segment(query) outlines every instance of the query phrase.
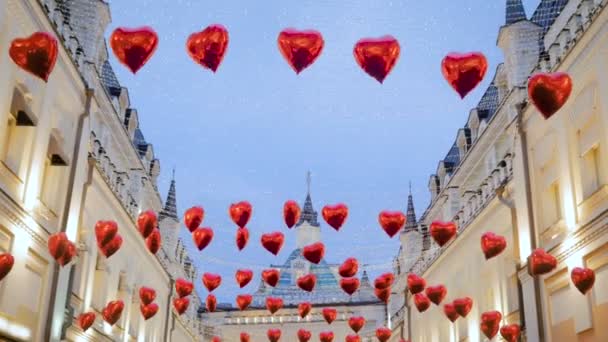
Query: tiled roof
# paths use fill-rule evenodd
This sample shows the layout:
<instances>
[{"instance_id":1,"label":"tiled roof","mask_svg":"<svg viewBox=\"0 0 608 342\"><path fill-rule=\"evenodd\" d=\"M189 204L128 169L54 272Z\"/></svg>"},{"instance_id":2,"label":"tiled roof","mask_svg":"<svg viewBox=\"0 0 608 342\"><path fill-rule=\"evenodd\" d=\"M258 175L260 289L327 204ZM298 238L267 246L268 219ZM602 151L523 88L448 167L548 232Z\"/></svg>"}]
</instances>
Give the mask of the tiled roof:
<instances>
[{"instance_id":1,"label":"tiled roof","mask_svg":"<svg viewBox=\"0 0 608 342\"><path fill-rule=\"evenodd\" d=\"M507 0L506 11L506 20L504 24L509 25L519 21L525 20L527 19L523 4L521 0Z\"/></svg>"},{"instance_id":2,"label":"tiled roof","mask_svg":"<svg viewBox=\"0 0 608 342\"><path fill-rule=\"evenodd\" d=\"M102 68L101 79L102 83L110 95L115 96L119 96L121 91L121 87L119 82L109 62L110 61L105 61Z\"/></svg>"},{"instance_id":3,"label":"tiled roof","mask_svg":"<svg viewBox=\"0 0 608 342\"><path fill-rule=\"evenodd\" d=\"M320 225L318 221L318 214L314 209L313 207L311 197L309 192L306 197L305 201L300 219L298 223L297 222L297 226L301 225L305 221L309 223L311 226L316 227L320 227Z\"/></svg>"},{"instance_id":4,"label":"tiled roof","mask_svg":"<svg viewBox=\"0 0 608 342\"><path fill-rule=\"evenodd\" d=\"M543 32L547 31L568 2L568 0L542 0L532 16L530 20L543 28Z\"/></svg>"}]
</instances>

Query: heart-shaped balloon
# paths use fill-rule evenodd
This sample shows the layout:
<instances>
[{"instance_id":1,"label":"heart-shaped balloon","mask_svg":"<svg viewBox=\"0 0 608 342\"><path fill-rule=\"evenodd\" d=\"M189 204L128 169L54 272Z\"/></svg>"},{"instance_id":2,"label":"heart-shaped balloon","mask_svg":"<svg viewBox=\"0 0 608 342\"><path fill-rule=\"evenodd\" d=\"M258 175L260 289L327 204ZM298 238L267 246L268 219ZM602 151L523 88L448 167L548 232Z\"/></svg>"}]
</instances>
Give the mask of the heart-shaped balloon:
<instances>
[{"instance_id":1,"label":"heart-shaped balloon","mask_svg":"<svg viewBox=\"0 0 608 342\"><path fill-rule=\"evenodd\" d=\"M102 311L102 317L108 324L113 325L119 320L121 315L124 308L124 303L122 300L110 301Z\"/></svg>"},{"instance_id":2,"label":"heart-shaped balloon","mask_svg":"<svg viewBox=\"0 0 608 342\"><path fill-rule=\"evenodd\" d=\"M147 305L143 304L140 305L140 309L141 313L144 318L144 320L147 320L153 317L158 311L159 307L156 303L152 303Z\"/></svg>"},{"instance_id":3,"label":"heart-shaped balloon","mask_svg":"<svg viewBox=\"0 0 608 342\"><path fill-rule=\"evenodd\" d=\"M365 38L358 41L355 45L353 53L358 65L368 74L382 84L386 77L391 71L399 58L400 52L400 46L398 42L394 37L389 35L378 38Z\"/></svg>"},{"instance_id":4,"label":"heart-shaped balloon","mask_svg":"<svg viewBox=\"0 0 608 342\"><path fill-rule=\"evenodd\" d=\"M576 287L582 294L586 294L593 286L595 281L595 274L593 270L589 268L585 268L575 267L571 272L571 278L573 283Z\"/></svg>"},{"instance_id":5,"label":"heart-shaped balloon","mask_svg":"<svg viewBox=\"0 0 608 342\"><path fill-rule=\"evenodd\" d=\"M68 246L66 252L57 261L59 265L63 267L64 266L70 263L73 258L77 254L77 250L76 246L73 242L69 241L68 242Z\"/></svg>"},{"instance_id":6,"label":"heart-shaped balloon","mask_svg":"<svg viewBox=\"0 0 608 342\"><path fill-rule=\"evenodd\" d=\"M143 212L138 216L137 223L138 229L144 239L148 238L149 236L158 225L157 216L154 211L149 210Z\"/></svg>"},{"instance_id":7,"label":"heart-shaped balloon","mask_svg":"<svg viewBox=\"0 0 608 342\"><path fill-rule=\"evenodd\" d=\"M510 324L504 326L500 328L500 333L503 338L508 342L518 342L521 331L520 326L517 324Z\"/></svg>"},{"instance_id":8,"label":"heart-shaped balloon","mask_svg":"<svg viewBox=\"0 0 608 342\"><path fill-rule=\"evenodd\" d=\"M567 73L559 72L554 73L539 73L532 76L528 82L528 95L531 101L546 120L554 114L561 109L568 99L572 91L573 83L571 78Z\"/></svg>"},{"instance_id":9,"label":"heart-shaped balloon","mask_svg":"<svg viewBox=\"0 0 608 342\"><path fill-rule=\"evenodd\" d=\"M395 278L393 273L384 273L376 278L374 282L374 287L377 289L382 290L391 287L394 282Z\"/></svg>"},{"instance_id":10,"label":"heart-shaped balloon","mask_svg":"<svg viewBox=\"0 0 608 342\"><path fill-rule=\"evenodd\" d=\"M250 340L250 336L249 334L245 332L241 332L240 335L240 342L249 342Z\"/></svg>"},{"instance_id":11,"label":"heart-shaped balloon","mask_svg":"<svg viewBox=\"0 0 608 342\"><path fill-rule=\"evenodd\" d=\"M414 295L414 303L418 311L421 313L425 311L430 307L431 303L431 302L427 296L423 293L418 293Z\"/></svg>"},{"instance_id":12,"label":"heart-shaped balloon","mask_svg":"<svg viewBox=\"0 0 608 342\"><path fill-rule=\"evenodd\" d=\"M267 336L269 340L269 342L277 342L280 340L281 336L281 330L279 329L268 329L267 332Z\"/></svg>"},{"instance_id":13,"label":"heart-shaped balloon","mask_svg":"<svg viewBox=\"0 0 608 342\"><path fill-rule=\"evenodd\" d=\"M443 246L455 236L457 232L457 228L455 223L453 222L433 221L430 226L430 233L432 237L439 246Z\"/></svg>"},{"instance_id":14,"label":"heart-shaped balloon","mask_svg":"<svg viewBox=\"0 0 608 342\"><path fill-rule=\"evenodd\" d=\"M204 219L205 211L201 206L195 206L188 209L184 214L184 223L189 231L192 232L198 228L202 223Z\"/></svg>"},{"instance_id":15,"label":"heart-shaped balloon","mask_svg":"<svg viewBox=\"0 0 608 342\"><path fill-rule=\"evenodd\" d=\"M471 310L473 305L473 300L469 297L464 297L462 298L458 298L453 301L454 307L456 312L462 317L466 317Z\"/></svg>"},{"instance_id":16,"label":"heart-shaped balloon","mask_svg":"<svg viewBox=\"0 0 608 342\"><path fill-rule=\"evenodd\" d=\"M529 258L530 270L532 275L540 275L548 273L555 269L557 265L557 261L555 257L545 252L544 249L538 248L533 251Z\"/></svg>"},{"instance_id":17,"label":"heart-shaped balloon","mask_svg":"<svg viewBox=\"0 0 608 342\"><path fill-rule=\"evenodd\" d=\"M342 278L340 281L340 286L343 290L347 294L352 296L359 288L360 284L360 282L358 278Z\"/></svg>"},{"instance_id":18,"label":"heart-shaped balloon","mask_svg":"<svg viewBox=\"0 0 608 342\"><path fill-rule=\"evenodd\" d=\"M236 271L235 276L236 281L240 288L244 287L251 281L253 277L253 273L251 270L247 269L240 269Z\"/></svg>"},{"instance_id":19,"label":"heart-shaped balloon","mask_svg":"<svg viewBox=\"0 0 608 342\"><path fill-rule=\"evenodd\" d=\"M113 240L117 234L118 230L118 227L115 221L98 221L95 226L95 231L97 242L98 247L102 248Z\"/></svg>"},{"instance_id":20,"label":"heart-shaped balloon","mask_svg":"<svg viewBox=\"0 0 608 342\"><path fill-rule=\"evenodd\" d=\"M340 203L335 205L327 205L322 208L322 215L324 219L327 223L329 225L337 231L341 228L348 216L348 207L344 204Z\"/></svg>"},{"instance_id":21,"label":"heart-shaped balloon","mask_svg":"<svg viewBox=\"0 0 608 342\"><path fill-rule=\"evenodd\" d=\"M246 246L248 242L249 238L249 233L248 229L246 227L238 229L237 229L235 241L236 241L236 244L239 251L243 250Z\"/></svg>"},{"instance_id":22,"label":"heart-shaped balloon","mask_svg":"<svg viewBox=\"0 0 608 342\"><path fill-rule=\"evenodd\" d=\"M217 300L216 296L212 294L208 294L207 298L206 299L206 307L209 313L210 312L215 312L217 305Z\"/></svg>"},{"instance_id":23,"label":"heart-shaped balloon","mask_svg":"<svg viewBox=\"0 0 608 342\"><path fill-rule=\"evenodd\" d=\"M252 205L246 201L242 201L237 203L230 205L229 210L229 214L232 220L235 224L241 228L245 227L249 220L252 214Z\"/></svg>"},{"instance_id":24,"label":"heart-shaped balloon","mask_svg":"<svg viewBox=\"0 0 608 342\"><path fill-rule=\"evenodd\" d=\"M376 336L379 341L380 342L387 342L390 338L392 334L392 330L388 328L384 327L381 327L376 329Z\"/></svg>"},{"instance_id":25,"label":"heart-shaped balloon","mask_svg":"<svg viewBox=\"0 0 608 342\"><path fill-rule=\"evenodd\" d=\"M209 245L212 240L214 236L214 233L212 229L208 227L202 227L196 229L192 232L192 236L195 246L199 249L197 250L202 251L204 249Z\"/></svg>"},{"instance_id":26,"label":"heart-shaped balloon","mask_svg":"<svg viewBox=\"0 0 608 342\"><path fill-rule=\"evenodd\" d=\"M245 294L241 294L243 295L238 295L236 298L236 303L238 308L242 311L247 309L251 303L253 298L251 295Z\"/></svg>"},{"instance_id":27,"label":"heart-shaped balloon","mask_svg":"<svg viewBox=\"0 0 608 342\"><path fill-rule=\"evenodd\" d=\"M215 72L221 63L226 52L229 42L229 37L228 32L225 27L219 24L215 24L207 27L202 31L191 34L188 39L186 45L187 51L190 57L197 63Z\"/></svg>"},{"instance_id":28,"label":"heart-shaped balloon","mask_svg":"<svg viewBox=\"0 0 608 342\"><path fill-rule=\"evenodd\" d=\"M494 257L498 255L504 251L507 245L506 240L504 236L497 235L492 232L487 232L482 235L481 240L481 247L486 259L487 260Z\"/></svg>"},{"instance_id":29,"label":"heart-shaped balloon","mask_svg":"<svg viewBox=\"0 0 608 342\"><path fill-rule=\"evenodd\" d=\"M359 335L350 334L346 336L345 341L346 342L361 342L361 339Z\"/></svg>"},{"instance_id":30,"label":"heart-shaped balloon","mask_svg":"<svg viewBox=\"0 0 608 342\"><path fill-rule=\"evenodd\" d=\"M298 306L298 311L299 315L301 318L305 318L311 311L312 308L312 304L309 302L300 302Z\"/></svg>"},{"instance_id":31,"label":"heart-shaped balloon","mask_svg":"<svg viewBox=\"0 0 608 342\"><path fill-rule=\"evenodd\" d=\"M283 307L283 301L281 298L275 297L267 297L266 300L266 306L268 310L271 314L275 313Z\"/></svg>"},{"instance_id":32,"label":"heart-shaped balloon","mask_svg":"<svg viewBox=\"0 0 608 342\"><path fill-rule=\"evenodd\" d=\"M436 305L439 305L443 300L447 294L447 290L445 286L443 285L438 285L434 286L431 286L427 287L425 291L427 296L431 302L432 302Z\"/></svg>"},{"instance_id":33,"label":"heart-shaped balloon","mask_svg":"<svg viewBox=\"0 0 608 342\"><path fill-rule=\"evenodd\" d=\"M297 74L312 64L322 52L324 45L324 41L322 35L318 31L312 30L307 30L301 31L289 28L281 31L278 37L278 45L280 52Z\"/></svg>"},{"instance_id":34,"label":"heart-shaped balloon","mask_svg":"<svg viewBox=\"0 0 608 342\"><path fill-rule=\"evenodd\" d=\"M292 228L299 220L301 215L301 211L300 207L296 201L289 200L285 202L283 209L283 215L285 223L288 228Z\"/></svg>"},{"instance_id":35,"label":"heart-shaped balloon","mask_svg":"<svg viewBox=\"0 0 608 342\"><path fill-rule=\"evenodd\" d=\"M220 337L216 336L214 336L211 340L211 342L222 342Z\"/></svg>"},{"instance_id":36,"label":"heart-shaped balloon","mask_svg":"<svg viewBox=\"0 0 608 342\"><path fill-rule=\"evenodd\" d=\"M313 274L307 274L309 275L302 276L298 278L296 282L298 287L303 290L308 292L312 292L314 289L316 282L316 276Z\"/></svg>"},{"instance_id":37,"label":"heart-shaped balloon","mask_svg":"<svg viewBox=\"0 0 608 342\"><path fill-rule=\"evenodd\" d=\"M209 292L212 292L221 285L222 278L219 274L215 274L207 272L205 272L202 277L202 282Z\"/></svg>"},{"instance_id":38,"label":"heart-shaped balloon","mask_svg":"<svg viewBox=\"0 0 608 342\"><path fill-rule=\"evenodd\" d=\"M113 31L110 37L110 45L117 59L135 74L139 70L146 64L153 55L158 45L158 36L152 28L148 27L143 27L131 29L119 27Z\"/></svg>"},{"instance_id":39,"label":"heart-shaped balloon","mask_svg":"<svg viewBox=\"0 0 608 342\"><path fill-rule=\"evenodd\" d=\"M488 65L486 57L481 52L471 52L469 53L450 53L442 60L442 72L444 77L456 92L463 98L479 84L483 79L487 71Z\"/></svg>"},{"instance_id":40,"label":"heart-shaped balloon","mask_svg":"<svg viewBox=\"0 0 608 342\"><path fill-rule=\"evenodd\" d=\"M68 248L69 244L69 239L68 241L67 236L64 232L60 232L54 234L50 236L47 243L49 252L52 257L56 260L59 260L66 252Z\"/></svg>"},{"instance_id":41,"label":"heart-shaped balloon","mask_svg":"<svg viewBox=\"0 0 608 342\"><path fill-rule=\"evenodd\" d=\"M345 260L340 266L338 270L340 276L347 278L349 277L353 277L357 274L358 270L358 262L356 258L350 257Z\"/></svg>"},{"instance_id":42,"label":"heart-shaped balloon","mask_svg":"<svg viewBox=\"0 0 608 342\"><path fill-rule=\"evenodd\" d=\"M378 299L387 304L388 304L390 298L391 292L390 286L389 288L381 289L374 288L374 293Z\"/></svg>"},{"instance_id":43,"label":"heart-shaped balloon","mask_svg":"<svg viewBox=\"0 0 608 342\"><path fill-rule=\"evenodd\" d=\"M406 216L402 212L398 211L382 211L379 215L378 219L380 224L383 229L391 238L395 236L404 226L406 222Z\"/></svg>"},{"instance_id":44,"label":"heart-shaped balloon","mask_svg":"<svg viewBox=\"0 0 608 342\"><path fill-rule=\"evenodd\" d=\"M324 244L320 242L317 242L310 245L303 247L302 252L302 256L307 260L314 264L319 264L320 262L323 258L325 254L325 248Z\"/></svg>"},{"instance_id":45,"label":"heart-shaped balloon","mask_svg":"<svg viewBox=\"0 0 608 342\"><path fill-rule=\"evenodd\" d=\"M360 316L354 316L349 318L348 323L349 327L356 333L358 333L365 325L366 321L364 317Z\"/></svg>"},{"instance_id":46,"label":"heart-shaped balloon","mask_svg":"<svg viewBox=\"0 0 608 342\"><path fill-rule=\"evenodd\" d=\"M283 233L279 232L275 232L271 233L263 234L261 238L261 243L264 248L274 255L278 255L283 245L284 241L284 237Z\"/></svg>"},{"instance_id":47,"label":"heart-shaped balloon","mask_svg":"<svg viewBox=\"0 0 608 342\"><path fill-rule=\"evenodd\" d=\"M327 323L330 324L336 319L337 315L337 310L333 308L325 308L323 309L322 310L322 315Z\"/></svg>"},{"instance_id":48,"label":"heart-shaped balloon","mask_svg":"<svg viewBox=\"0 0 608 342\"><path fill-rule=\"evenodd\" d=\"M2 253L4 254L0 254L0 281L11 271L14 264L14 258L11 254L7 253Z\"/></svg>"},{"instance_id":49,"label":"heart-shaped balloon","mask_svg":"<svg viewBox=\"0 0 608 342\"><path fill-rule=\"evenodd\" d=\"M280 276L280 271L276 269L268 269L262 271L262 278L266 284L272 287L275 287L278 283Z\"/></svg>"},{"instance_id":50,"label":"heart-shaped balloon","mask_svg":"<svg viewBox=\"0 0 608 342\"><path fill-rule=\"evenodd\" d=\"M38 77L47 82L50 75L56 63L58 51L58 46L56 38L48 32L37 32L26 38L18 38L13 40L9 49L9 54L14 63L24 70Z\"/></svg>"},{"instance_id":51,"label":"heart-shaped balloon","mask_svg":"<svg viewBox=\"0 0 608 342\"><path fill-rule=\"evenodd\" d=\"M123 240L120 234L116 234L112 240L104 246L100 248L102 254L106 256L106 258L109 258L117 252L120 248L122 246Z\"/></svg>"},{"instance_id":52,"label":"heart-shaped balloon","mask_svg":"<svg viewBox=\"0 0 608 342\"><path fill-rule=\"evenodd\" d=\"M152 254L156 254L159 250L161 245L161 237L160 230L157 228L152 231L152 232L148 237L146 240L146 245L148 249Z\"/></svg>"},{"instance_id":53,"label":"heart-shaped balloon","mask_svg":"<svg viewBox=\"0 0 608 342\"><path fill-rule=\"evenodd\" d=\"M446 303L448 304L444 304L443 309L444 313L448 319L452 322L454 322L458 319L459 315L457 311L456 312L455 307L453 303Z\"/></svg>"},{"instance_id":54,"label":"heart-shaped balloon","mask_svg":"<svg viewBox=\"0 0 608 342\"><path fill-rule=\"evenodd\" d=\"M502 314L497 311L491 311L482 313L481 318L480 329L488 339L492 339L498 333L501 319L502 319Z\"/></svg>"},{"instance_id":55,"label":"heart-shaped balloon","mask_svg":"<svg viewBox=\"0 0 608 342\"><path fill-rule=\"evenodd\" d=\"M425 279L413 273L409 273L407 277L407 286L411 294L415 294L424 291L425 287L426 287L426 283Z\"/></svg>"},{"instance_id":56,"label":"heart-shaped balloon","mask_svg":"<svg viewBox=\"0 0 608 342\"><path fill-rule=\"evenodd\" d=\"M194 287L193 283L187 280L182 278L178 278L175 283L175 286L176 292L180 298L186 297L192 293Z\"/></svg>"},{"instance_id":57,"label":"heart-shaped balloon","mask_svg":"<svg viewBox=\"0 0 608 342\"><path fill-rule=\"evenodd\" d=\"M189 298L185 297L183 298L178 298L174 299L173 304L175 309L179 316L186 312L190 303Z\"/></svg>"},{"instance_id":58,"label":"heart-shaped balloon","mask_svg":"<svg viewBox=\"0 0 608 342\"><path fill-rule=\"evenodd\" d=\"M85 331L89 329L94 323L96 318L96 316L95 312L86 312L79 315L77 320L80 327L83 331Z\"/></svg>"},{"instance_id":59,"label":"heart-shaped balloon","mask_svg":"<svg viewBox=\"0 0 608 342\"><path fill-rule=\"evenodd\" d=\"M142 286L139 290L139 294L141 302L145 305L147 305L151 303L155 300L156 296L156 291L153 289L148 287Z\"/></svg>"},{"instance_id":60,"label":"heart-shaped balloon","mask_svg":"<svg viewBox=\"0 0 608 342\"><path fill-rule=\"evenodd\" d=\"M310 331L304 329L300 329L297 331L297 335L299 342L308 342L310 339L312 335Z\"/></svg>"},{"instance_id":61,"label":"heart-shaped balloon","mask_svg":"<svg viewBox=\"0 0 608 342\"><path fill-rule=\"evenodd\" d=\"M322 332L319 334L319 338L320 342L332 342L334 338L334 333L330 331L325 331L327 332Z\"/></svg>"}]
</instances>

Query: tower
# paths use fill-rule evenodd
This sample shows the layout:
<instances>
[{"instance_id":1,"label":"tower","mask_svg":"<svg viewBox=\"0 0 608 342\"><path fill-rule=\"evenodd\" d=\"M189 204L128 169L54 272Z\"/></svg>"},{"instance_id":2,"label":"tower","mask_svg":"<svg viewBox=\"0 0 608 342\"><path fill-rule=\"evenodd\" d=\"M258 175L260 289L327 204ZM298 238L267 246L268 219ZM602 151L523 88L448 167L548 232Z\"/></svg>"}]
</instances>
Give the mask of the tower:
<instances>
[{"instance_id":1,"label":"tower","mask_svg":"<svg viewBox=\"0 0 608 342\"><path fill-rule=\"evenodd\" d=\"M301 248L307 245L317 242L321 240L320 225L318 221L318 213L314 210L310 194L311 174L309 171L307 174L307 194L300 219L296 225L295 229L296 231L296 248Z\"/></svg>"},{"instance_id":2,"label":"tower","mask_svg":"<svg viewBox=\"0 0 608 342\"><path fill-rule=\"evenodd\" d=\"M398 262L404 263L400 265L401 270L408 270L413 266L413 262L415 262L421 254L423 245L422 236L418 230L418 223L416 220L415 207L414 209L413 196L411 190L411 182L408 196L406 216L406 225L400 236L401 248Z\"/></svg>"},{"instance_id":3,"label":"tower","mask_svg":"<svg viewBox=\"0 0 608 342\"><path fill-rule=\"evenodd\" d=\"M176 193L175 170L174 170L164 207L159 214L159 227L162 239L162 247L166 252L166 254L172 257L175 255L174 251L176 250L177 246L180 223L177 213L176 198Z\"/></svg>"}]
</instances>

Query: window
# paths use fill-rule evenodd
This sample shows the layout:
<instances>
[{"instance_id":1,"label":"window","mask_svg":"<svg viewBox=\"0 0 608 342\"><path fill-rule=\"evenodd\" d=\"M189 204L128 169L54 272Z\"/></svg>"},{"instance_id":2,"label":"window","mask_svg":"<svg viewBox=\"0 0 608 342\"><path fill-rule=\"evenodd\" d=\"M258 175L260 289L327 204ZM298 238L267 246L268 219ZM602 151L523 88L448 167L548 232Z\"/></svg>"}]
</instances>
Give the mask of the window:
<instances>
[{"instance_id":1,"label":"window","mask_svg":"<svg viewBox=\"0 0 608 342\"><path fill-rule=\"evenodd\" d=\"M556 181L550 185L546 188L543 194L543 218L544 228L547 229L551 227L561 219L561 205L559 183Z\"/></svg>"},{"instance_id":2,"label":"window","mask_svg":"<svg viewBox=\"0 0 608 342\"><path fill-rule=\"evenodd\" d=\"M36 124L36 119L28 113L29 108L21 92L17 89L15 89L8 118L7 127L4 143L4 148L2 152L2 159L5 165L17 176L21 178L22 173L21 169L25 153L29 147L32 135L33 128Z\"/></svg>"},{"instance_id":3,"label":"window","mask_svg":"<svg viewBox=\"0 0 608 342\"><path fill-rule=\"evenodd\" d=\"M59 214L59 211L62 206L65 193L65 186L64 181L67 170L66 166L68 165L67 158L62 148L63 140L57 132L55 131L51 136L48 147L47 158L44 165L41 194L40 192L40 199L45 206L56 216Z\"/></svg>"},{"instance_id":4,"label":"window","mask_svg":"<svg viewBox=\"0 0 608 342\"><path fill-rule=\"evenodd\" d=\"M590 196L598 189L600 184L599 175L599 156L598 147L594 147L581 156L581 174L582 180L583 194L584 198L588 198Z\"/></svg>"}]
</instances>

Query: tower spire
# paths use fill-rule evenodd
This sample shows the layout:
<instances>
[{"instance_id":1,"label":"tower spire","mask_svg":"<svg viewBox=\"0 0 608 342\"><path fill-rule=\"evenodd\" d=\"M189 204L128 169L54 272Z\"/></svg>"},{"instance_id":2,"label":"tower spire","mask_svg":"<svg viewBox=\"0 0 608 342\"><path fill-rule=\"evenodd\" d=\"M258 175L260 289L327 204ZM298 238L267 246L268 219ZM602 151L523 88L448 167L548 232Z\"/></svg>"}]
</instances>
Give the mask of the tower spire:
<instances>
[{"instance_id":1,"label":"tower spire","mask_svg":"<svg viewBox=\"0 0 608 342\"><path fill-rule=\"evenodd\" d=\"M407 206L405 231L416 230L417 226L416 216L413 201L413 199L411 187L411 180L409 183L409 192Z\"/></svg>"},{"instance_id":2,"label":"tower spire","mask_svg":"<svg viewBox=\"0 0 608 342\"><path fill-rule=\"evenodd\" d=\"M508 25L527 19L527 18L523 4L521 0L506 0L506 19L505 24Z\"/></svg>"},{"instance_id":3,"label":"tower spire","mask_svg":"<svg viewBox=\"0 0 608 342\"><path fill-rule=\"evenodd\" d=\"M301 225L304 221L308 222L311 226L316 227L320 227L318 220L318 213L314 210L310 194L311 180L311 173L312 172L308 171L306 176L307 188L307 194L300 219L296 225L297 226Z\"/></svg>"},{"instance_id":4,"label":"tower spire","mask_svg":"<svg viewBox=\"0 0 608 342\"><path fill-rule=\"evenodd\" d=\"M173 168L172 174L172 178L167 196L164 207L159 214L159 221L167 217L172 218L178 221L176 202L176 197L175 174L175 168Z\"/></svg>"}]
</instances>

